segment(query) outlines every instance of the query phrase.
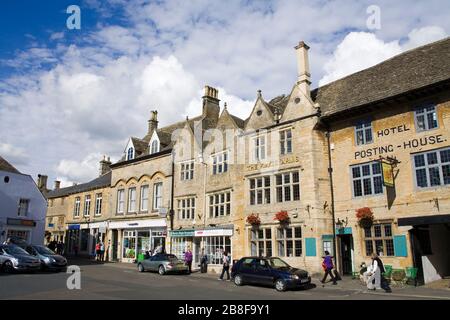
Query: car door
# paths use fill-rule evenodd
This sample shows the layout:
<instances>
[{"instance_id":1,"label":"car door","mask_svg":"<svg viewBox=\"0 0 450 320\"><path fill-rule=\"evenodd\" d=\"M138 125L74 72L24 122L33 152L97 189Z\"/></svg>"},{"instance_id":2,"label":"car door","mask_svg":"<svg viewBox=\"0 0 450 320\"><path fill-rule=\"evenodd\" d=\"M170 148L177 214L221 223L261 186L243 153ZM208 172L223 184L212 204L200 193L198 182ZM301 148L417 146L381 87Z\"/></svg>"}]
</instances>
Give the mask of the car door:
<instances>
[{"instance_id":1,"label":"car door","mask_svg":"<svg viewBox=\"0 0 450 320\"><path fill-rule=\"evenodd\" d=\"M245 258L242 262L239 269L238 273L242 276L243 281L249 283L253 283L254 281L254 271L255 259L253 258Z\"/></svg>"},{"instance_id":2,"label":"car door","mask_svg":"<svg viewBox=\"0 0 450 320\"><path fill-rule=\"evenodd\" d=\"M268 260L262 259L257 259L256 263L255 282L265 285L272 285L273 283L273 275L272 270L267 261Z\"/></svg>"}]
</instances>

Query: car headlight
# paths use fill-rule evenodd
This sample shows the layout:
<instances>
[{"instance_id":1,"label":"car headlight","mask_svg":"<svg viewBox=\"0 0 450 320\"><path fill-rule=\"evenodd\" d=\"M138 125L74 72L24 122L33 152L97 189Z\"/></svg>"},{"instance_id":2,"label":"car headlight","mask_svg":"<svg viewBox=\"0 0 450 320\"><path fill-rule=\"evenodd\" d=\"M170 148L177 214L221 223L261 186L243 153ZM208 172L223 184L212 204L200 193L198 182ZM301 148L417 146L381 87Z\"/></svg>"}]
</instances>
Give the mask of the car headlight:
<instances>
[{"instance_id":1,"label":"car headlight","mask_svg":"<svg viewBox=\"0 0 450 320\"><path fill-rule=\"evenodd\" d=\"M45 257L43 260L46 264L53 263L56 261L52 258L50 257Z\"/></svg>"},{"instance_id":2,"label":"car headlight","mask_svg":"<svg viewBox=\"0 0 450 320\"><path fill-rule=\"evenodd\" d=\"M14 266L17 266L19 264L19 260L16 258L11 258L11 260Z\"/></svg>"},{"instance_id":3,"label":"car headlight","mask_svg":"<svg viewBox=\"0 0 450 320\"><path fill-rule=\"evenodd\" d=\"M299 279L299 276L297 275L291 275L291 278L297 280Z\"/></svg>"}]
</instances>

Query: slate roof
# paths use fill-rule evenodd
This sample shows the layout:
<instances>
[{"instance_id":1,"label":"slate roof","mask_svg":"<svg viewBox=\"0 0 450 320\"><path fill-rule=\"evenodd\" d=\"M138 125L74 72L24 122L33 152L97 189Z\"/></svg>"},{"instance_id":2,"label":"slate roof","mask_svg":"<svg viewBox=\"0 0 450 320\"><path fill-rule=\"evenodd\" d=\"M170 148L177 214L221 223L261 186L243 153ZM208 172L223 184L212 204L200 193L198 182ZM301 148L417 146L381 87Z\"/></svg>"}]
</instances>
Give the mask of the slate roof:
<instances>
[{"instance_id":1,"label":"slate roof","mask_svg":"<svg viewBox=\"0 0 450 320\"><path fill-rule=\"evenodd\" d=\"M106 187L111 185L111 179L112 173L110 170L109 172L89 182L73 186L54 190L50 190L46 195L48 199L52 198L56 198L66 196L72 194L84 192L97 189Z\"/></svg>"},{"instance_id":2,"label":"slate roof","mask_svg":"<svg viewBox=\"0 0 450 320\"><path fill-rule=\"evenodd\" d=\"M372 67L353 74L313 90L311 94L314 101L319 103L323 117L329 116L402 94L429 86L450 79L450 36L448 38L405 52Z\"/></svg>"},{"instance_id":3,"label":"slate roof","mask_svg":"<svg viewBox=\"0 0 450 320\"><path fill-rule=\"evenodd\" d=\"M13 166L7 161L2 157L0 155L0 171L2 171L14 173L20 174L20 172Z\"/></svg>"}]
</instances>

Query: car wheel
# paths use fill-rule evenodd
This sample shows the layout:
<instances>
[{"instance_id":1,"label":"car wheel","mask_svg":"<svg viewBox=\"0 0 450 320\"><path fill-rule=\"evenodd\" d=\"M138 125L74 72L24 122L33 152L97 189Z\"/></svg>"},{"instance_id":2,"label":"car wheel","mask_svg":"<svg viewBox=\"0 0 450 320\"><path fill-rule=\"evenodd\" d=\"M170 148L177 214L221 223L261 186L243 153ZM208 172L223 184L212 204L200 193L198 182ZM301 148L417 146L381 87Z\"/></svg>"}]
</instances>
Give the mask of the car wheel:
<instances>
[{"instance_id":1,"label":"car wheel","mask_svg":"<svg viewBox=\"0 0 450 320\"><path fill-rule=\"evenodd\" d=\"M286 284L284 280L280 279L276 280L275 284L275 288L277 291L282 292L286 290Z\"/></svg>"},{"instance_id":2,"label":"car wheel","mask_svg":"<svg viewBox=\"0 0 450 320\"><path fill-rule=\"evenodd\" d=\"M11 273L15 270L14 269L13 265L11 261L6 261L3 266L3 270L7 273Z\"/></svg>"},{"instance_id":3,"label":"car wheel","mask_svg":"<svg viewBox=\"0 0 450 320\"><path fill-rule=\"evenodd\" d=\"M238 276L237 274L234 278L234 281L235 285L240 286L242 286L244 283L243 278L242 276L238 274Z\"/></svg>"},{"instance_id":4,"label":"car wheel","mask_svg":"<svg viewBox=\"0 0 450 320\"><path fill-rule=\"evenodd\" d=\"M145 270L142 264L138 264L138 271L140 272L144 272Z\"/></svg>"},{"instance_id":5,"label":"car wheel","mask_svg":"<svg viewBox=\"0 0 450 320\"><path fill-rule=\"evenodd\" d=\"M166 273L165 269L163 265L159 266L158 272L160 275L164 275Z\"/></svg>"}]
</instances>

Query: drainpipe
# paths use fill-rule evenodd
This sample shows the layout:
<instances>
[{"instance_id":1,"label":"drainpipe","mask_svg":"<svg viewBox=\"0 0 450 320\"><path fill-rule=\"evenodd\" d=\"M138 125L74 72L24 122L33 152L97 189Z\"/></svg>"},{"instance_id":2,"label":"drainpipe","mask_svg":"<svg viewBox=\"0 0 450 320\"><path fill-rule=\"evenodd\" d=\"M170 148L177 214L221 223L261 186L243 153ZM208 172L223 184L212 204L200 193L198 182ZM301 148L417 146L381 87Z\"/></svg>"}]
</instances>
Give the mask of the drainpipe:
<instances>
[{"instance_id":1,"label":"drainpipe","mask_svg":"<svg viewBox=\"0 0 450 320\"><path fill-rule=\"evenodd\" d=\"M174 187L175 175L174 177L175 171L175 153L173 150L172 155L171 175L171 207L169 212L170 224L170 230L172 231L174 227L173 225L174 223ZM170 243L169 252L172 253L172 241L170 241Z\"/></svg>"},{"instance_id":2,"label":"drainpipe","mask_svg":"<svg viewBox=\"0 0 450 320\"><path fill-rule=\"evenodd\" d=\"M328 171L330 184L331 202L332 221L333 233L333 249L335 260L336 269L339 273L340 271L340 266L337 261L337 248L336 241L335 210L334 190L333 177L333 172L331 154L330 133L329 129L327 127L326 138L327 136L328 158Z\"/></svg>"}]
</instances>

